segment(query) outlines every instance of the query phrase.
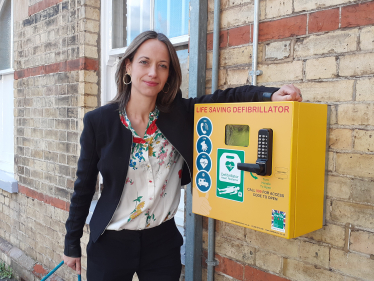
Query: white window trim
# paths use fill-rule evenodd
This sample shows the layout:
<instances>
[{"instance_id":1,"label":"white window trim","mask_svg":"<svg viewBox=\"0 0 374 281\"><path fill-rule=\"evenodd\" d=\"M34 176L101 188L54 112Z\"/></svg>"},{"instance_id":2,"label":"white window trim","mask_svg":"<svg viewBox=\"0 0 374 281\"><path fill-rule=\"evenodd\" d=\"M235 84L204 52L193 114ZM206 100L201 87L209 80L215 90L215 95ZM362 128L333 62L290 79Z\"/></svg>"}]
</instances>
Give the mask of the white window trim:
<instances>
[{"instance_id":1,"label":"white window trim","mask_svg":"<svg viewBox=\"0 0 374 281\"><path fill-rule=\"evenodd\" d=\"M10 69L0 70L0 75L3 75L12 74L16 71L12 68L8 68Z\"/></svg>"},{"instance_id":2,"label":"white window trim","mask_svg":"<svg viewBox=\"0 0 374 281\"><path fill-rule=\"evenodd\" d=\"M0 12L1 12L3 5L5 1L6 0L0 0ZM13 1L12 0L12 2L13 2Z\"/></svg>"},{"instance_id":3,"label":"white window trim","mask_svg":"<svg viewBox=\"0 0 374 281\"><path fill-rule=\"evenodd\" d=\"M14 63L13 60L14 56L13 52L14 52L13 44L14 36L13 34L14 30L14 14L13 16L14 10L14 2L15 1L11 0L11 37L10 41L11 43L10 62L10 68L2 70L0 70L0 75L5 75L14 73L14 66L13 68ZM5 2L5 0L0 0L0 13L2 9Z\"/></svg>"},{"instance_id":4,"label":"white window trim","mask_svg":"<svg viewBox=\"0 0 374 281\"><path fill-rule=\"evenodd\" d=\"M17 193L18 191L18 183L14 178L14 161L13 163L13 173L9 173L5 171L1 170L0 171L0 189L4 190L10 193ZM13 61L14 43L13 45L14 36L13 38L14 26L14 2L15 1L11 0L11 44L10 65L10 69L0 70L0 75L3 76L8 75L12 75L14 72L13 65L14 65ZM0 0L0 12L3 7L5 0ZM14 146L14 134L12 138L13 142L13 148ZM12 102L10 106L14 107L14 103ZM14 95L14 93L11 94Z\"/></svg>"}]
</instances>

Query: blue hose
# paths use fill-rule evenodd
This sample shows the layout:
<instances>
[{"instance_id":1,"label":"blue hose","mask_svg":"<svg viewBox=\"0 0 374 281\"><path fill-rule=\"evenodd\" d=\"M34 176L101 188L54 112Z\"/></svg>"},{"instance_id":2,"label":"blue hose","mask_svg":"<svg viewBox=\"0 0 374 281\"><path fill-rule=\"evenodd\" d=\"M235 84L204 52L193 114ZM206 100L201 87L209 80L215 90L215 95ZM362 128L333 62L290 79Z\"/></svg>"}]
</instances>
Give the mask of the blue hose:
<instances>
[{"instance_id":1,"label":"blue hose","mask_svg":"<svg viewBox=\"0 0 374 281\"><path fill-rule=\"evenodd\" d=\"M42 279L41 280L41 281L45 281L57 270L64 264L64 261L62 261L51 271ZM81 275L78 275L78 281L81 281Z\"/></svg>"}]
</instances>

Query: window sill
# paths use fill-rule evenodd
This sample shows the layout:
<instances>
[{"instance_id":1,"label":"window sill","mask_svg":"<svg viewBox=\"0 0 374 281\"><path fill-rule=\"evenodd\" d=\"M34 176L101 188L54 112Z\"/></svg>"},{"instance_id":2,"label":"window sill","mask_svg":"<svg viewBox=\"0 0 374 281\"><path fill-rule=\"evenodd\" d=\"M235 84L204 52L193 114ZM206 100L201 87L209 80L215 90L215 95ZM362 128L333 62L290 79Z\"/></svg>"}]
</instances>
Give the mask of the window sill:
<instances>
[{"instance_id":1,"label":"window sill","mask_svg":"<svg viewBox=\"0 0 374 281\"><path fill-rule=\"evenodd\" d=\"M16 71L15 70L11 68L9 69L0 70L0 75L3 75L12 74Z\"/></svg>"},{"instance_id":2,"label":"window sill","mask_svg":"<svg viewBox=\"0 0 374 281\"><path fill-rule=\"evenodd\" d=\"M10 173L0 170L0 189L4 190L10 193L18 193L18 183L14 178L14 176Z\"/></svg>"}]
</instances>

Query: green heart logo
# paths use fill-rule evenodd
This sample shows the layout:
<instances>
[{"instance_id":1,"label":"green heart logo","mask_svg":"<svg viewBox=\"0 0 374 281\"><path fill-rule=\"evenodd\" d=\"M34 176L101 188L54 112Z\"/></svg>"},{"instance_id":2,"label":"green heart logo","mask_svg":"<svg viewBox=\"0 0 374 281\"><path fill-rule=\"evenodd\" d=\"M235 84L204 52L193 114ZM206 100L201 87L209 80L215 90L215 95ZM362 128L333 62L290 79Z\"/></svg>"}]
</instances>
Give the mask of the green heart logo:
<instances>
[{"instance_id":1,"label":"green heart logo","mask_svg":"<svg viewBox=\"0 0 374 281\"><path fill-rule=\"evenodd\" d=\"M226 161L225 166L226 164L226 167L230 172L234 169L235 165L235 163L230 161Z\"/></svg>"}]
</instances>

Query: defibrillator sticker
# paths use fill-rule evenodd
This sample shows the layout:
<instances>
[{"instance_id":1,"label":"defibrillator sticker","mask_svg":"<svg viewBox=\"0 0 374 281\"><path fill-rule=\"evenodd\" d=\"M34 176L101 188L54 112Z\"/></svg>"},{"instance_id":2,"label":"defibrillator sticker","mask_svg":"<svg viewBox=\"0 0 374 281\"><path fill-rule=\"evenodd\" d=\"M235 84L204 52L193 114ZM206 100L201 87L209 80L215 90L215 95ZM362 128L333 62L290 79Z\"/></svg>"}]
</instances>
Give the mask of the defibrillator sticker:
<instances>
[{"instance_id":1,"label":"defibrillator sticker","mask_svg":"<svg viewBox=\"0 0 374 281\"><path fill-rule=\"evenodd\" d=\"M244 151L238 150L221 149L217 149L217 186L216 193L217 197L223 198L239 202L243 202L244 198L243 196L244 192L244 172L237 169L237 163L244 163Z\"/></svg>"},{"instance_id":2,"label":"defibrillator sticker","mask_svg":"<svg viewBox=\"0 0 374 281\"><path fill-rule=\"evenodd\" d=\"M272 210L272 218L271 229L274 230L285 233L286 219L286 213L281 211L276 210Z\"/></svg>"}]
</instances>

